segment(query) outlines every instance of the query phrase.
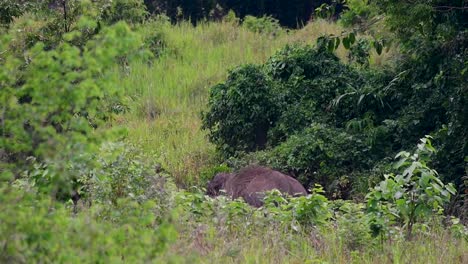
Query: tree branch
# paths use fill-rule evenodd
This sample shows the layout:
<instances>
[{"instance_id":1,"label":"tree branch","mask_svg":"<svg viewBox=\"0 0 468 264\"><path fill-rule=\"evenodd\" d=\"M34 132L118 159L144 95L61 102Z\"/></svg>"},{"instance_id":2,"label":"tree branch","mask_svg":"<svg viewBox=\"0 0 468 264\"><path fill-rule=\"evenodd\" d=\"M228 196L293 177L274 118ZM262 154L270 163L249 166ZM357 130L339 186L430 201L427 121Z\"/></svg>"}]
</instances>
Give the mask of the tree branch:
<instances>
[{"instance_id":1,"label":"tree branch","mask_svg":"<svg viewBox=\"0 0 468 264\"><path fill-rule=\"evenodd\" d=\"M460 10L468 10L468 6L460 6L462 7L454 6L436 6L432 8L437 11L443 11Z\"/></svg>"}]
</instances>

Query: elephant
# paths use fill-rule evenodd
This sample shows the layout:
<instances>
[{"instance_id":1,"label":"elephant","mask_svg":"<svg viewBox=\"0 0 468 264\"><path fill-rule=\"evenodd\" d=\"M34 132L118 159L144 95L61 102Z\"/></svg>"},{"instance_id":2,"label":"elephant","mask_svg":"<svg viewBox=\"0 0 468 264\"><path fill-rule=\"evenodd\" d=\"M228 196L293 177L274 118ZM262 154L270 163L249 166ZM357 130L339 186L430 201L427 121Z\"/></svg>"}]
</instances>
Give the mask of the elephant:
<instances>
[{"instance_id":1,"label":"elephant","mask_svg":"<svg viewBox=\"0 0 468 264\"><path fill-rule=\"evenodd\" d=\"M218 173L208 184L206 194L212 197L220 195L220 190L225 190L226 194L233 199L241 197L250 205L256 207L261 207L263 204L263 192L275 189L279 190L281 193L293 196L298 196L307 195L306 189L295 179L278 171L273 170L269 168L260 166L250 166L240 170L238 173Z\"/></svg>"}]
</instances>

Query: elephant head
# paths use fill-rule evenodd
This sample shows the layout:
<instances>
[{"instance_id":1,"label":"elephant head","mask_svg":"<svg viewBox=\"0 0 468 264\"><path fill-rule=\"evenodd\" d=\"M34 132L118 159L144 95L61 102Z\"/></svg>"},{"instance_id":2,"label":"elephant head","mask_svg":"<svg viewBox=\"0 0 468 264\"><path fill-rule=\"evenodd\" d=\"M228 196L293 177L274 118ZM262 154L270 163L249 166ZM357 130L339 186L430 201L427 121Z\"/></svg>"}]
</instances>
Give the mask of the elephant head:
<instances>
[{"instance_id":1,"label":"elephant head","mask_svg":"<svg viewBox=\"0 0 468 264\"><path fill-rule=\"evenodd\" d=\"M220 190L225 189L226 187L226 182L235 174L227 173L217 173L214 178L208 183L207 190L206 194L212 197L217 196L220 194Z\"/></svg>"}]
</instances>

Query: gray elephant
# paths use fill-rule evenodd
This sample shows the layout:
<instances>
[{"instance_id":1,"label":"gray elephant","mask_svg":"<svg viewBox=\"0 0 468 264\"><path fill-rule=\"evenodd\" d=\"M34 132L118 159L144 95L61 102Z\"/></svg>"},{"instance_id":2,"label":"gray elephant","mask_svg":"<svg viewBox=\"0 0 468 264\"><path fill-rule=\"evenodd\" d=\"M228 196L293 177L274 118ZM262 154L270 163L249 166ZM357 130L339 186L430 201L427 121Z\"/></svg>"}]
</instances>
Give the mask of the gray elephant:
<instances>
[{"instance_id":1,"label":"gray elephant","mask_svg":"<svg viewBox=\"0 0 468 264\"><path fill-rule=\"evenodd\" d=\"M221 190L225 190L226 194L234 199L241 197L249 204L256 207L259 207L263 205L263 200L264 192L276 189L282 193L291 195L292 196L298 196L307 195L307 191L296 179L277 171L265 167L257 166L250 166L241 170L237 173L219 173L208 183L207 190L207 194L213 197L219 195Z\"/></svg>"}]
</instances>

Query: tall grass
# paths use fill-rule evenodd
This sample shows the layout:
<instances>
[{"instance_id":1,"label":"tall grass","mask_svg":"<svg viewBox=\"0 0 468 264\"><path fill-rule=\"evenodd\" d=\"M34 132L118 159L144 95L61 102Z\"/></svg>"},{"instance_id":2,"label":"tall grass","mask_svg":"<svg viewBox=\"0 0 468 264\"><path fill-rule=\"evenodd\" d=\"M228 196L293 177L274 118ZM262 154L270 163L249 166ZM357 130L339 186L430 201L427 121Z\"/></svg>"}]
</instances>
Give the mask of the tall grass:
<instances>
[{"instance_id":1,"label":"tall grass","mask_svg":"<svg viewBox=\"0 0 468 264\"><path fill-rule=\"evenodd\" d=\"M227 234L214 229L208 225L199 225L199 227L191 230L184 234L180 233L179 239L161 257L165 262L178 256L179 262L206 263L334 263L338 264L359 263L380 264L389 263L419 263L423 264L432 263L442 264L449 263L468 263L468 257L467 244L465 240L454 239L446 230L433 231L429 234L420 236L411 241L402 240L396 241L386 241L380 246L370 245L357 248L350 248L344 240L337 233L335 229L328 227L322 231L300 232L286 231L270 228L263 230L257 230L250 235L231 233Z\"/></svg>"}]
</instances>

